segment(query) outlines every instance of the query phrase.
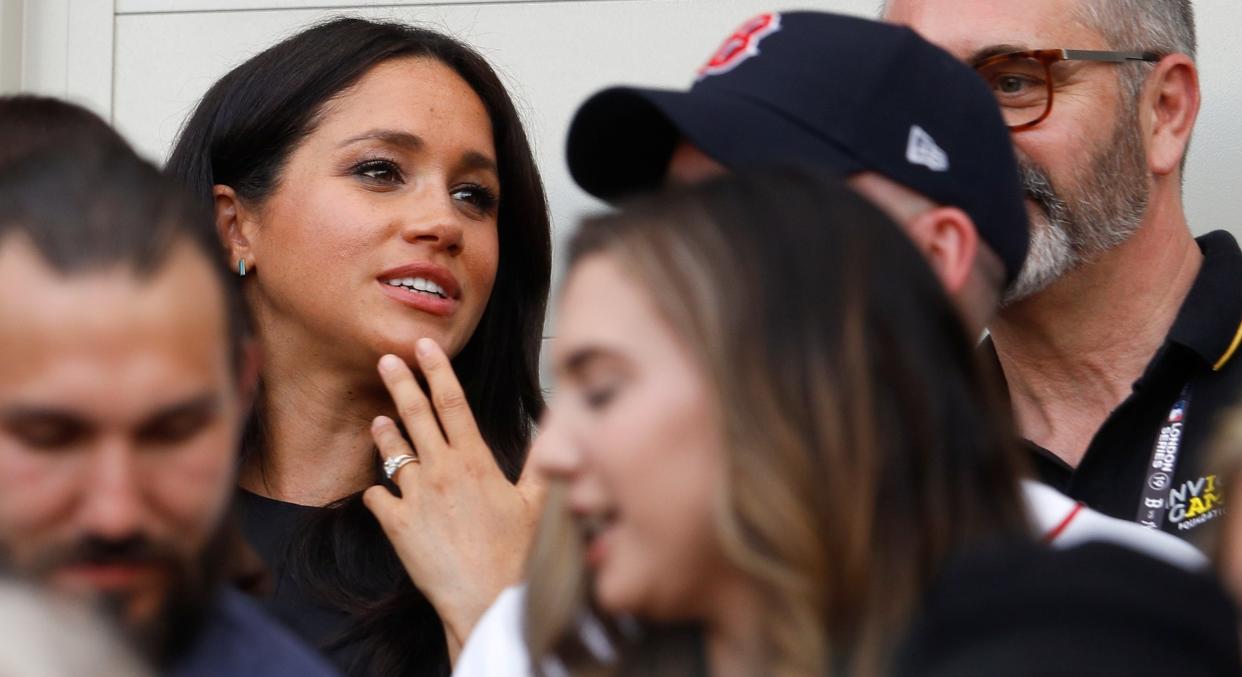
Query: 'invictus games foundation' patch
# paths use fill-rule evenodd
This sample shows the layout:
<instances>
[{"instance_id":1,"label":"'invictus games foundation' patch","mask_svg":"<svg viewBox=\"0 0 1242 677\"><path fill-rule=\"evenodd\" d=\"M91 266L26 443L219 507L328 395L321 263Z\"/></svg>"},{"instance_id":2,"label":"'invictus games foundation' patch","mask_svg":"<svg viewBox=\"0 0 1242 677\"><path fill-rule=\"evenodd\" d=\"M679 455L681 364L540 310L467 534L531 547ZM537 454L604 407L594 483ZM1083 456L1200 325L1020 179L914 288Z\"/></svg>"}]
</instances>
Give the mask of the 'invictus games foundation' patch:
<instances>
[{"instance_id":1,"label":"'invictus games foundation' patch","mask_svg":"<svg viewBox=\"0 0 1242 677\"><path fill-rule=\"evenodd\" d=\"M1179 530L1186 531L1194 529L1212 520L1224 513L1225 503L1215 474L1204 476L1192 481L1187 481L1169 491L1167 520Z\"/></svg>"}]
</instances>

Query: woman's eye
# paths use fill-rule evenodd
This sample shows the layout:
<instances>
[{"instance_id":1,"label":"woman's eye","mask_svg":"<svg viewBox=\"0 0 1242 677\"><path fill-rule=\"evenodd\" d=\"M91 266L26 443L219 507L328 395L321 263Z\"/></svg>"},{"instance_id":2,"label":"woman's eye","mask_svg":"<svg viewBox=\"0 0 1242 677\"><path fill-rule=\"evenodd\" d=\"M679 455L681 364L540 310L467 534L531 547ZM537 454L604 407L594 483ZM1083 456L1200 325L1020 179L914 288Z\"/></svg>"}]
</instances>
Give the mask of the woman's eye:
<instances>
[{"instance_id":1,"label":"woman's eye","mask_svg":"<svg viewBox=\"0 0 1242 677\"><path fill-rule=\"evenodd\" d=\"M402 177L399 167L393 162L386 160L370 160L357 165L352 169L352 174L372 183L393 184L402 182Z\"/></svg>"},{"instance_id":2,"label":"woman's eye","mask_svg":"<svg viewBox=\"0 0 1242 677\"><path fill-rule=\"evenodd\" d=\"M597 411L602 409L608 405L614 399L618 392L620 386L614 385L596 388L588 388L583 392L583 398L588 408Z\"/></svg>"},{"instance_id":3,"label":"woman's eye","mask_svg":"<svg viewBox=\"0 0 1242 677\"><path fill-rule=\"evenodd\" d=\"M499 200L494 191L482 185L472 184L457 187L452 190L451 197L455 200L464 202L480 212L489 213L495 210L498 204Z\"/></svg>"}]
</instances>

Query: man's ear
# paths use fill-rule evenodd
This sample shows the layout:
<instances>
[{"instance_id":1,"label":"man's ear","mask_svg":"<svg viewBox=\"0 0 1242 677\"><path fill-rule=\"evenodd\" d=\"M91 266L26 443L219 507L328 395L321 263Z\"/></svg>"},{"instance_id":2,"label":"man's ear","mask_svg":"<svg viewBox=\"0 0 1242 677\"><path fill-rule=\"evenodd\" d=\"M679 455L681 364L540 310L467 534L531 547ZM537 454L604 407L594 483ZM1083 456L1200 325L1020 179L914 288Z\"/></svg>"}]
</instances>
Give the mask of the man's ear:
<instances>
[{"instance_id":1,"label":"man's ear","mask_svg":"<svg viewBox=\"0 0 1242 677\"><path fill-rule=\"evenodd\" d=\"M962 210L952 207L938 207L925 211L909 220L904 226L911 238L922 253L950 297L955 297L963 290L974 267L979 244L979 237L971 218Z\"/></svg>"},{"instance_id":2,"label":"man's ear","mask_svg":"<svg viewBox=\"0 0 1242 677\"><path fill-rule=\"evenodd\" d=\"M257 234L257 222L252 213L236 194L233 188L222 184L213 185L213 193L216 231L220 241L228 253L230 269L237 270L239 260L244 259L247 270L255 268L258 262L253 247L254 238Z\"/></svg>"},{"instance_id":3,"label":"man's ear","mask_svg":"<svg viewBox=\"0 0 1242 677\"><path fill-rule=\"evenodd\" d=\"M1148 134L1147 157L1150 171L1159 176L1172 174L1179 169L1187 149L1200 107L1200 93L1197 69L1193 61L1186 54L1173 54L1163 58L1148 77L1141 100L1144 128Z\"/></svg>"}]
</instances>

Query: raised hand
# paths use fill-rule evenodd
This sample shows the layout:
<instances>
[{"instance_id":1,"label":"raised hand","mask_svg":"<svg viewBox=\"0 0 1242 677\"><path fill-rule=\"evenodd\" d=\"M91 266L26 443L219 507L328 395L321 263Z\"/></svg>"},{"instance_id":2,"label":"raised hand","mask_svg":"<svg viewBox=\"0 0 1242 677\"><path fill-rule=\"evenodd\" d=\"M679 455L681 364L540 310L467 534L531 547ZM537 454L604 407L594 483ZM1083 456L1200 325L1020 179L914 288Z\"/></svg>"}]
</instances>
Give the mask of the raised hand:
<instances>
[{"instance_id":1,"label":"raised hand","mask_svg":"<svg viewBox=\"0 0 1242 677\"><path fill-rule=\"evenodd\" d=\"M504 588L519 582L543 500L544 486L527 467L516 485L507 481L483 440L448 357L434 341L423 338L416 345L417 363L429 386L430 400L423 392L408 366L395 355L386 355L379 361L379 371L414 446L412 450L391 418L380 416L373 421L372 436L385 460L411 455L391 476L403 495L399 499L381 485L366 490L363 503L375 514L412 579L434 605L444 624L451 658L455 658L477 620Z\"/></svg>"}]
</instances>

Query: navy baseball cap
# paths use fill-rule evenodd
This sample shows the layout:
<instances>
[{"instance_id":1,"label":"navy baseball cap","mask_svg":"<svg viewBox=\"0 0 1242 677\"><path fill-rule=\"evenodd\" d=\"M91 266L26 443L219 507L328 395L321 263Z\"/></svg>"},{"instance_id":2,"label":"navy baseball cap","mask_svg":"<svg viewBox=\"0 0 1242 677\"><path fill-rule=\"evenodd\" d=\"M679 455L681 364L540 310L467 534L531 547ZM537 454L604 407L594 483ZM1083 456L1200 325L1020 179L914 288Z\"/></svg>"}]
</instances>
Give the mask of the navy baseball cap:
<instances>
[{"instance_id":1,"label":"navy baseball cap","mask_svg":"<svg viewBox=\"0 0 1242 677\"><path fill-rule=\"evenodd\" d=\"M1011 282L1022 266L1029 245L1029 226L1011 138L993 94L977 73L905 27L822 12L793 12L756 16L731 35L701 70L689 91L615 87L596 93L579 108L571 125L566 149L572 178L586 191L609 202L662 185L672 153L682 137L727 168L735 170L784 165L825 167L844 176L864 171L877 172L941 204L960 208L971 217L980 236L1000 258Z\"/></svg>"}]
</instances>

